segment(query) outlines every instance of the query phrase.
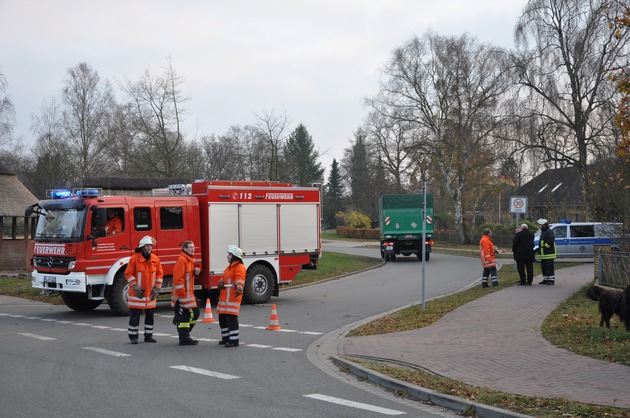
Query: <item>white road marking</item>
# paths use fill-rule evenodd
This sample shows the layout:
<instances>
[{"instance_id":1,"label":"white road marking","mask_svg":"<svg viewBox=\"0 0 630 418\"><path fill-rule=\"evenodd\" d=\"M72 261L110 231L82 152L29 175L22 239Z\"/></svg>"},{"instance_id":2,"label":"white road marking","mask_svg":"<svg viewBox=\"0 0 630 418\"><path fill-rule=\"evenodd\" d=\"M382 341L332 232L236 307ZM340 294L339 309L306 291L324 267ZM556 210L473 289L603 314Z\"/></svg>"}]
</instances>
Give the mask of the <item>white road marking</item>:
<instances>
[{"instance_id":1,"label":"white road marking","mask_svg":"<svg viewBox=\"0 0 630 418\"><path fill-rule=\"evenodd\" d=\"M277 330L273 330L277 332L294 333L300 334L315 335L323 335L323 333L319 332L301 331L289 329L281 329ZM268 327L260 326L253 326L249 325L249 326L254 328L255 329L266 330L267 328ZM239 326L243 327L243 324Z\"/></svg>"},{"instance_id":2,"label":"white road marking","mask_svg":"<svg viewBox=\"0 0 630 418\"><path fill-rule=\"evenodd\" d=\"M275 347L271 349L273 350L291 352L295 352L302 351L302 349L291 348L283 347Z\"/></svg>"},{"instance_id":3,"label":"white road marking","mask_svg":"<svg viewBox=\"0 0 630 418\"><path fill-rule=\"evenodd\" d=\"M95 347L91 347L87 346L89 347L81 347L84 349L108 355L119 357L123 357L132 356L129 354L112 351Z\"/></svg>"},{"instance_id":4,"label":"white road marking","mask_svg":"<svg viewBox=\"0 0 630 418\"><path fill-rule=\"evenodd\" d=\"M97 329L122 332L128 332L128 328L114 328L102 325L94 325L87 323L47 318L33 317L27 317L23 315L17 315L5 313L0 313L0 316L38 320L45 322L56 322L60 324L67 324L79 326L88 326ZM278 351L293 352L298 352L303 351L303 349L283 347L276 347L260 344L248 344L241 342L241 344L253 348L270 349ZM292 333L314 335L322 335L322 333L316 332L289 330L282 329L281 331L287 333ZM160 333L154 333L153 335L157 337L163 337L178 338L178 334ZM206 338L197 338L199 341L218 342L218 339ZM255 327L252 325L247 325L241 324L240 327L252 327L256 329L260 329L265 330L265 327ZM43 337L40 339L55 339L53 338ZM20 334L22 335L33 336L32 334Z\"/></svg>"},{"instance_id":5,"label":"white road marking","mask_svg":"<svg viewBox=\"0 0 630 418\"><path fill-rule=\"evenodd\" d=\"M47 337L30 333L21 333L17 334L20 335L37 339L46 341L51 340L56 340L56 339L51 337Z\"/></svg>"},{"instance_id":6,"label":"white road marking","mask_svg":"<svg viewBox=\"0 0 630 418\"><path fill-rule=\"evenodd\" d=\"M179 366L170 366L170 368L186 371L199 374L222 379L238 379L241 377L212 371L181 365Z\"/></svg>"},{"instance_id":7,"label":"white road marking","mask_svg":"<svg viewBox=\"0 0 630 418\"><path fill-rule=\"evenodd\" d=\"M379 413L386 415L403 415L407 412L389 409L363 403L356 402L330 396L318 394L312 394L310 395L303 395L304 397L321 400L332 403L350 407Z\"/></svg>"}]
</instances>

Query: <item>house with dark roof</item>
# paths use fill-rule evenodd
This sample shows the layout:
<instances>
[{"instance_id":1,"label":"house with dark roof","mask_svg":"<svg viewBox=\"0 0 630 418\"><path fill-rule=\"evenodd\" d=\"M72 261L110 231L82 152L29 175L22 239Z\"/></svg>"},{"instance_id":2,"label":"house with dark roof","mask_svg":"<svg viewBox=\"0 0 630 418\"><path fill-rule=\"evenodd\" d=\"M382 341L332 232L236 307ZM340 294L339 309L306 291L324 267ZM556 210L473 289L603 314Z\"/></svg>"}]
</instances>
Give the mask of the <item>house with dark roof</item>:
<instances>
[{"instance_id":1,"label":"house with dark roof","mask_svg":"<svg viewBox=\"0 0 630 418\"><path fill-rule=\"evenodd\" d=\"M104 195L117 196L123 195L136 196L151 196L153 189L159 189L168 187L169 185L180 184L187 184L191 183L191 179L177 178L132 178L110 177L94 177L90 178L86 178L83 183L83 187L90 188L101 188Z\"/></svg>"},{"instance_id":2,"label":"house with dark roof","mask_svg":"<svg viewBox=\"0 0 630 418\"><path fill-rule=\"evenodd\" d=\"M574 167L564 167L566 168L550 169L545 171L517 189L515 195L527 197L528 214L527 219L534 221L540 218L545 218L552 222L556 222L560 219L570 219L574 221L588 221L587 212L578 169Z\"/></svg>"}]
</instances>

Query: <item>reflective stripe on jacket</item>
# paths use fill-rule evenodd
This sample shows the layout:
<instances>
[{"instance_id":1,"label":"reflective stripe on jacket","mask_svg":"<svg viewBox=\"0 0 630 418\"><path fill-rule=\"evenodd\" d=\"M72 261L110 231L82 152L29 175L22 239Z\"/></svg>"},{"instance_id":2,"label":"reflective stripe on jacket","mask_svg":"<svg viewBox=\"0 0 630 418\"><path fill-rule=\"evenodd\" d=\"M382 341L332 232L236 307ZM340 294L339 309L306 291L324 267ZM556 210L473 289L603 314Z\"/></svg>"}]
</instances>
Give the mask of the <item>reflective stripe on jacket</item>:
<instances>
[{"instance_id":1,"label":"reflective stripe on jacket","mask_svg":"<svg viewBox=\"0 0 630 418\"><path fill-rule=\"evenodd\" d=\"M171 300L171 308L175 308L175 305L178 299L182 308L191 309L197 307L197 302L194 293L194 271L195 269L193 257L184 252L182 252L174 267L173 274L173 282Z\"/></svg>"},{"instance_id":2,"label":"reflective stripe on jacket","mask_svg":"<svg viewBox=\"0 0 630 418\"><path fill-rule=\"evenodd\" d=\"M539 242L539 257L541 260L546 259L555 259L557 255L556 252L555 237L552 230L547 227L541 234Z\"/></svg>"},{"instance_id":3,"label":"reflective stripe on jacket","mask_svg":"<svg viewBox=\"0 0 630 418\"><path fill-rule=\"evenodd\" d=\"M131 257L124 274L128 284L128 304L129 308L138 309L154 309L156 306L156 299L151 300L151 293L154 287L162 288L163 278L163 270L159 258L152 253L147 261L140 251ZM137 298L132 288L136 283L143 291L143 298Z\"/></svg>"},{"instance_id":4,"label":"reflective stripe on jacket","mask_svg":"<svg viewBox=\"0 0 630 418\"><path fill-rule=\"evenodd\" d=\"M240 283L244 288L246 272L246 269L243 263L239 262L232 262L225 270L223 274L223 280L225 285L233 285L230 287L226 287L220 290L219 301L217 307L217 314L239 315L242 298L242 294L237 297L235 284Z\"/></svg>"},{"instance_id":5,"label":"reflective stripe on jacket","mask_svg":"<svg viewBox=\"0 0 630 418\"><path fill-rule=\"evenodd\" d=\"M496 266L495 255L496 251L492 239L487 235L483 235L480 241L480 257L482 264L483 268L490 268Z\"/></svg>"}]
</instances>

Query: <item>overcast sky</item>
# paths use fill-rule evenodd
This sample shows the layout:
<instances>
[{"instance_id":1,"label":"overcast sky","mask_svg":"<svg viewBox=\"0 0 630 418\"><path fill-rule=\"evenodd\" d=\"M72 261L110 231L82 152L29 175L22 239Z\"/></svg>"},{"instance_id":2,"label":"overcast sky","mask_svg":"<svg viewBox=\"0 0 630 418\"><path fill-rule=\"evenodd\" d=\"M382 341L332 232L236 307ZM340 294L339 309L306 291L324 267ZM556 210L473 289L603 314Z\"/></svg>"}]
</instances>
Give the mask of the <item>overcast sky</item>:
<instances>
[{"instance_id":1,"label":"overcast sky","mask_svg":"<svg viewBox=\"0 0 630 418\"><path fill-rule=\"evenodd\" d=\"M9 96L14 103L17 121L14 133L28 143L33 141L29 130L33 114L39 114L43 103L59 96L68 69L86 61L104 79L109 79L118 92L117 83L128 79L137 81L146 69L160 75L169 57L175 70L184 77L183 93L191 99L185 103L184 128L189 138L225 133L231 125L255 124L259 115L272 112L287 114L292 129L301 122L306 126L319 150L326 153L320 161L328 171L333 158L340 160L354 133L367 113L362 100L377 93L381 68L386 64L393 50L415 35L419 36L428 30L444 35L470 34L481 41L508 48L513 48L513 28L526 0L200 0L0 0L0 70L7 78Z\"/></svg>"}]
</instances>

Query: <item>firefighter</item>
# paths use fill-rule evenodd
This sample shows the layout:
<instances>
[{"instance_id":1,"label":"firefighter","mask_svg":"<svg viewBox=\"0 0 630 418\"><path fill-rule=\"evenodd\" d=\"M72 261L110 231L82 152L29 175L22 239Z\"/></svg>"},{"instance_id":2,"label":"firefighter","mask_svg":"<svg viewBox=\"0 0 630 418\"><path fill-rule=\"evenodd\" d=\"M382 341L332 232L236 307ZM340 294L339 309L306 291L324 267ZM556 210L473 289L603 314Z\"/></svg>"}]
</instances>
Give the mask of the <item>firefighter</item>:
<instances>
[{"instance_id":1,"label":"firefighter","mask_svg":"<svg viewBox=\"0 0 630 418\"><path fill-rule=\"evenodd\" d=\"M144 333L144 341L151 343L158 342L153 338L154 310L156 306L156 300L163 282L163 270L159 258L151 252L156 242L151 236L144 236L140 241L135 253L130 259L124 274L128 284L128 303L130 314L128 329L128 335L133 345L138 343L140 317L143 311L145 312Z\"/></svg>"},{"instance_id":2,"label":"firefighter","mask_svg":"<svg viewBox=\"0 0 630 418\"><path fill-rule=\"evenodd\" d=\"M242 261L243 251L235 245L229 245L227 251L227 256L228 266L223 273L223 277L219 280L218 285L220 292L217 310L222 339L219 344L229 347L235 347L239 345L239 323L238 319L244 286L246 273L246 269Z\"/></svg>"},{"instance_id":3,"label":"firefighter","mask_svg":"<svg viewBox=\"0 0 630 418\"><path fill-rule=\"evenodd\" d=\"M106 214L107 212L106 229L106 235L112 235L117 234L122 232L122 222L121 218L117 215L116 209L108 208Z\"/></svg>"},{"instance_id":4,"label":"firefighter","mask_svg":"<svg viewBox=\"0 0 630 418\"><path fill-rule=\"evenodd\" d=\"M499 284L497 276L496 263L496 253L498 252L498 248L494 244L491 237L492 235L492 231L489 227L483 230L483 235L480 241L480 257L483 269L482 278L482 288L488 288L488 277L491 276L493 286L498 286Z\"/></svg>"},{"instance_id":5,"label":"firefighter","mask_svg":"<svg viewBox=\"0 0 630 418\"><path fill-rule=\"evenodd\" d=\"M546 285L554 285L555 281L554 260L557 256L556 251L555 236L546 219L541 218L537 222L541 228L541 233L539 243L539 258L541 262L541 268L543 279L539 284Z\"/></svg>"},{"instance_id":6,"label":"firefighter","mask_svg":"<svg viewBox=\"0 0 630 418\"><path fill-rule=\"evenodd\" d=\"M173 272L173 282L171 300L171 307L174 311L174 315L173 324L177 326L179 338L179 345L196 345L198 341L191 338L190 333L195 325L200 313L194 293L194 283L200 272L200 268L194 266L194 254L195 246L192 241L185 241L182 245L182 253L176 263Z\"/></svg>"}]
</instances>

